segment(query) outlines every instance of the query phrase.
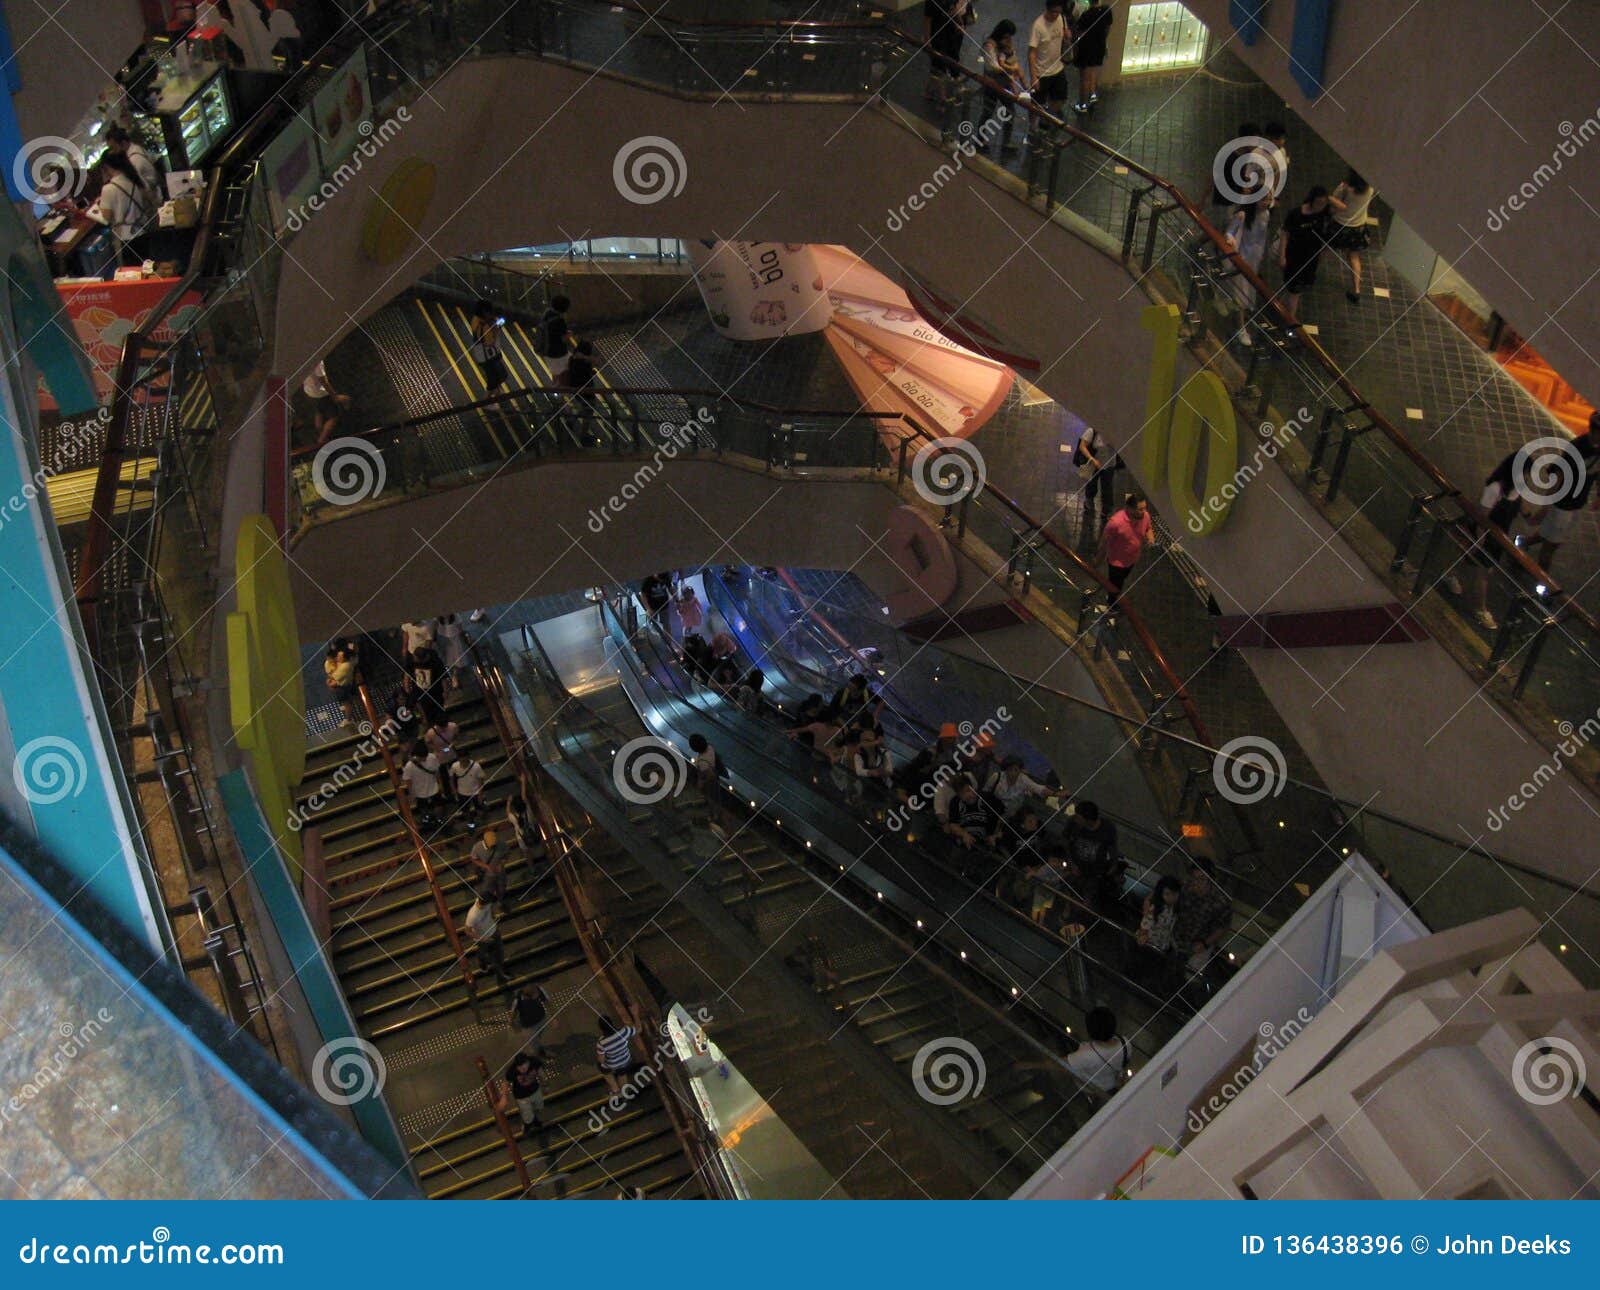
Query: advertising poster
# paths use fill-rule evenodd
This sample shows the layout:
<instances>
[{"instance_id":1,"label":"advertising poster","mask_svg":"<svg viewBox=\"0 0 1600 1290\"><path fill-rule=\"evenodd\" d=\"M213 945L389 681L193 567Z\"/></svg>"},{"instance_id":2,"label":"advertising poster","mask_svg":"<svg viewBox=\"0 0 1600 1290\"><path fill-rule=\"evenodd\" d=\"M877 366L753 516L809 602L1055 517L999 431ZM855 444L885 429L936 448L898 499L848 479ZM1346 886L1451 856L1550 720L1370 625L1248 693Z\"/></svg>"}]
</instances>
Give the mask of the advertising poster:
<instances>
[{"instance_id":1,"label":"advertising poster","mask_svg":"<svg viewBox=\"0 0 1600 1290\"><path fill-rule=\"evenodd\" d=\"M366 49L362 45L316 94L312 107L324 167L331 170L352 153L361 135L361 125L370 120L371 112Z\"/></svg>"},{"instance_id":2,"label":"advertising poster","mask_svg":"<svg viewBox=\"0 0 1600 1290\"><path fill-rule=\"evenodd\" d=\"M290 211L298 209L316 188L319 181L315 135L310 127L297 117L265 148L262 158L262 165L271 201L275 231L283 232Z\"/></svg>"},{"instance_id":3,"label":"advertising poster","mask_svg":"<svg viewBox=\"0 0 1600 1290\"><path fill-rule=\"evenodd\" d=\"M103 405L112 397L116 372L128 334L141 328L146 318L178 280L174 278L150 278L137 281L111 282L57 283L57 290L88 360L98 398ZM159 344L170 340L187 329L201 309L202 297L197 290L187 293L163 323L147 338ZM55 405L41 387L41 407L53 409Z\"/></svg>"}]
</instances>

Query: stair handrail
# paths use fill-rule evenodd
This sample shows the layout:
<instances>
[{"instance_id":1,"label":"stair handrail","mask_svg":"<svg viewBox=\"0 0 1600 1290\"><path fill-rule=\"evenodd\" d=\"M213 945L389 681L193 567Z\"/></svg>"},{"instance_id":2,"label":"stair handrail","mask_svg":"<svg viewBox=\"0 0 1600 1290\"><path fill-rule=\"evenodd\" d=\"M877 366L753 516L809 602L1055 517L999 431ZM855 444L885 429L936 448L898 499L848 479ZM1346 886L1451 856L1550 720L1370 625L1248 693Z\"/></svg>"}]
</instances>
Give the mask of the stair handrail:
<instances>
[{"instance_id":1,"label":"stair handrail","mask_svg":"<svg viewBox=\"0 0 1600 1290\"><path fill-rule=\"evenodd\" d=\"M512 765L522 796L531 811L571 924L576 931L591 972L617 1014L635 1021L635 1056L642 1054L647 1064L653 1055L644 1049L645 1033L665 1037L665 1020L648 994L633 988L616 966L617 956L608 950L603 932L587 914L581 894L582 881L574 858L582 849L556 819L524 755L531 741L516 736L506 713L512 702L500 666L486 658L476 639L463 637L498 735ZM683 1150L696 1174L724 1199L738 1199L717 1159L720 1147L699 1114L695 1100L672 1061L659 1062L657 1071L672 1093L660 1100Z\"/></svg>"},{"instance_id":2,"label":"stair handrail","mask_svg":"<svg viewBox=\"0 0 1600 1290\"><path fill-rule=\"evenodd\" d=\"M387 776L393 789L395 806L428 886L435 910L462 978L474 1016L481 1021L481 1005L474 973L438 880L427 842L418 825L381 721L366 682L363 678L358 684L358 693L374 741L378 745Z\"/></svg>"},{"instance_id":3,"label":"stair handrail","mask_svg":"<svg viewBox=\"0 0 1600 1290\"><path fill-rule=\"evenodd\" d=\"M503 1140L522 1189L519 1199L529 1199L534 1188L526 1163L497 1093L500 1082L490 1071L483 1056L475 1055L473 1060L479 1074L484 1095L495 1124Z\"/></svg>"}]
</instances>

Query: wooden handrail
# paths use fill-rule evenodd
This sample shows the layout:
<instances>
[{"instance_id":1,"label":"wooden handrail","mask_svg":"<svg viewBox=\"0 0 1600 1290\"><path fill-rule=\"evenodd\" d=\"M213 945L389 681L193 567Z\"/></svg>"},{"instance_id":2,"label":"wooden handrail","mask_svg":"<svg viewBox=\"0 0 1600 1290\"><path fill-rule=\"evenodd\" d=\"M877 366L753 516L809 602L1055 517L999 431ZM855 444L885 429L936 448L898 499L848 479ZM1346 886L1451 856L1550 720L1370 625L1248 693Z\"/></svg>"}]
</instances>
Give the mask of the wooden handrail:
<instances>
[{"instance_id":1,"label":"wooden handrail","mask_svg":"<svg viewBox=\"0 0 1600 1290\"><path fill-rule=\"evenodd\" d=\"M510 701L501 671L484 657L475 640L466 638L467 648L498 735L513 767L525 801L533 812L541 841L568 916L576 930L593 978L598 982L616 1016L626 1016L635 1027L635 1055L650 1063L654 1055L644 1047L644 1034L664 1035L664 1020L650 999L624 982L612 956L602 953L602 934L589 917L581 893L581 879L573 858L580 850L556 820L529 767L524 751L527 741L517 738L505 714ZM658 1073L672 1088L672 1096L660 1099L683 1149L701 1178L716 1183L722 1176L698 1115L690 1116L685 1109L695 1104L671 1062L659 1063Z\"/></svg>"},{"instance_id":2,"label":"wooden handrail","mask_svg":"<svg viewBox=\"0 0 1600 1290\"><path fill-rule=\"evenodd\" d=\"M498 1081L491 1073L484 1058L478 1054L474 1059L491 1114L506 1146L522 1189L522 1199L528 1199L532 1190L532 1181L515 1135L496 1095Z\"/></svg>"},{"instance_id":3,"label":"wooden handrail","mask_svg":"<svg viewBox=\"0 0 1600 1290\"><path fill-rule=\"evenodd\" d=\"M418 826L405 789L365 680L359 682L358 691L374 740L377 744L395 795L395 803L430 891L435 910L457 963L475 1016L480 1015L480 1004L474 974L440 886L426 843Z\"/></svg>"}]
</instances>

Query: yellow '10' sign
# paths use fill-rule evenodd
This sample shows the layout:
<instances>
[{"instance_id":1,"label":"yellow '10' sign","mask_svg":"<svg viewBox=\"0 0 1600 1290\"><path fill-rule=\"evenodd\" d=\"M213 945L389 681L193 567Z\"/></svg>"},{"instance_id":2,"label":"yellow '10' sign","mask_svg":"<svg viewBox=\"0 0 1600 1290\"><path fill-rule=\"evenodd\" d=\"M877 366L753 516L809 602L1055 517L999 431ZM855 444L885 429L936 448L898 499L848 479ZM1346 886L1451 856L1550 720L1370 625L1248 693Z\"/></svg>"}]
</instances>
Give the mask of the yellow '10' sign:
<instances>
[{"instance_id":1,"label":"yellow '10' sign","mask_svg":"<svg viewBox=\"0 0 1600 1290\"><path fill-rule=\"evenodd\" d=\"M1234 483L1238 468L1238 436L1234 410L1226 387L1216 375L1207 371L1195 371L1174 394L1179 338L1180 313L1176 305L1151 305L1142 311L1141 324L1152 333L1154 344L1142 438L1142 465L1144 476L1154 486L1164 478L1176 509L1190 517L1189 530L1200 536L1214 531L1225 521L1238 489L1227 486ZM1195 495L1193 482L1204 429L1209 430L1204 499Z\"/></svg>"}]
</instances>

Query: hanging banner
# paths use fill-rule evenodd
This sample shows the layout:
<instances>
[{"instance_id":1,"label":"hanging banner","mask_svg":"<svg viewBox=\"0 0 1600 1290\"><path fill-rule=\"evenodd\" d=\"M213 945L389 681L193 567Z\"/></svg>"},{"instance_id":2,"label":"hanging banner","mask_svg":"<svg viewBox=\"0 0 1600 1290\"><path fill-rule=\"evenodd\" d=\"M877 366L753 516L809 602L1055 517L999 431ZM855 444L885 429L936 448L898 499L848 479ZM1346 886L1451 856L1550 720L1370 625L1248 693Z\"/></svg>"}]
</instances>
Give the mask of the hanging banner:
<instances>
[{"instance_id":1,"label":"hanging banner","mask_svg":"<svg viewBox=\"0 0 1600 1290\"><path fill-rule=\"evenodd\" d=\"M812 248L804 244L686 240L698 287L718 333L735 341L765 340L822 330L830 322L831 310Z\"/></svg>"},{"instance_id":2,"label":"hanging banner","mask_svg":"<svg viewBox=\"0 0 1600 1290\"><path fill-rule=\"evenodd\" d=\"M837 359L866 407L907 413L934 435L966 437L983 425L1000 407L1013 386L1015 374L1005 363L967 348L929 324L902 289L845 247L818 244L812 248L829 296L833 320L825 334Z\"/></svg>"}]
</instances>

